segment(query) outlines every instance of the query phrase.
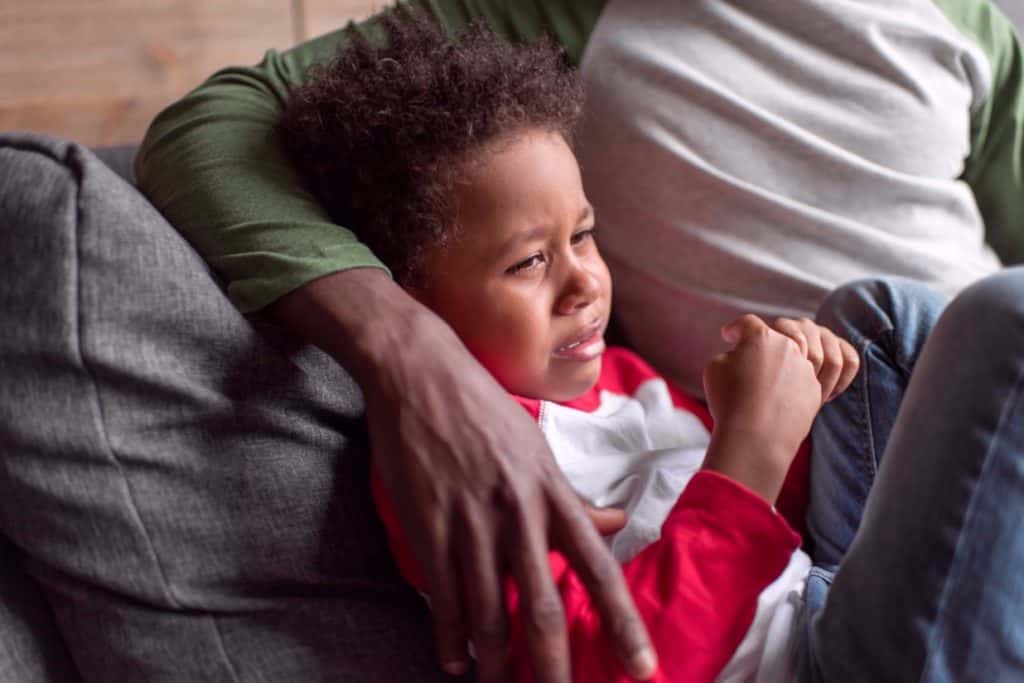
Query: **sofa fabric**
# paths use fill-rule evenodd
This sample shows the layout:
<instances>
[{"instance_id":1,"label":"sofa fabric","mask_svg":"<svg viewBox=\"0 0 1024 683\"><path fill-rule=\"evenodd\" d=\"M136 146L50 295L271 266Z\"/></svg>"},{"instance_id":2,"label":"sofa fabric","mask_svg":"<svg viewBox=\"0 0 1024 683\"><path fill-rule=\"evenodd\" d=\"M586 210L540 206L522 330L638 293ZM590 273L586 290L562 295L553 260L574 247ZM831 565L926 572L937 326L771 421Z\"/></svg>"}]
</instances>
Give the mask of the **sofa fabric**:
<instances>
[{"instance_id":1,"label":"sofa fabric","mask_svg":"<svg viewBox=\"0 0 1024 683\"><path fill-rule=\"evenodd\" d=\"M21 555L13 545L0 538L0 681L14 683L46 683L50 681L77 682L80 678L61 637L43 594L35 583L21 568Z\"/></svg>"},{"instance_id":2,"label":"sofa fabric","mask_svg":"<svg viewBox=\"0 0 1024 683\"><path fill-rule=\"evenodd\" d=\"M85 681L439 681L426 608L397 576L368 492L368 455L360 392L345 372L323 354L262 321L239 315L201 259L135 189L79 145L33 134L0 134L0 526L0 680L74 680L74 667Z\"/></svg>"}]
</instances>

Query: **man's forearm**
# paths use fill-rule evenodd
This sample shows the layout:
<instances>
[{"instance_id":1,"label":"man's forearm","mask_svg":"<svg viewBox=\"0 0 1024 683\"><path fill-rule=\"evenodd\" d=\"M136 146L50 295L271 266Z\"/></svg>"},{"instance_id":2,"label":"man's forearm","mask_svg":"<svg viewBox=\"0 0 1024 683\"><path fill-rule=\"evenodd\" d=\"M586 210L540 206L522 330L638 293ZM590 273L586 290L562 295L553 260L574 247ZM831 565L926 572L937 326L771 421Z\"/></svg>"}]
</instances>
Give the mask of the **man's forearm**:
<instances>
[{"instance_id":1,"label":"man's forearm","mask_svg":"<svg viewBox=\"0 0 1024 683\"><path fill-rule=\"evenodd\" d=\"M356 268L334 273L311 282L284 296L269 307L270 313L286 327L327 352L346 368L364 389L382 381L380 370L386 365L397 370L398 361L423 339L422 335L449 337L454 349L461 346L456 337L442 320L410 296L383 271L376 268Z\"/></svg>"}]
</instances>

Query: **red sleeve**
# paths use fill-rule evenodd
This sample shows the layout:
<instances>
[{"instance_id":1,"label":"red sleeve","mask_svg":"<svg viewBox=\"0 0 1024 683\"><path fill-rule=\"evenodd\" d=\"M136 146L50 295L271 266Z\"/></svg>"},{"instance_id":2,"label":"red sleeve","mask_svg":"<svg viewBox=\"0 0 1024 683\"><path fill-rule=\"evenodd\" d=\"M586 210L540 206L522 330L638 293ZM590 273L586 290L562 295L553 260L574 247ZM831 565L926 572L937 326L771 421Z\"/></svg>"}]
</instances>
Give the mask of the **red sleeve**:
<instances>
[{"instance_id":1,"label":"red sleeve","mask_svg":"<svg viewBox=\"0 0 1024 683\"><path fill-rule=\"evenodd\" d=\"M663 525L661 540L648 546L623 568L625 578L659 655L660 667L656 682L683 681L695 683L713 680L733 655L753 619L759 594L784 571L800 539L768 504L746 488L719 474L704 470L695 475ZM550 568L565 605L574 682L629 681L601 629L599 618L582 583L560 553L549 553ZM400 569L415 587L426 590L423 580L375 476L374 491ZM518 681L532 681L517 591L513 581L508 580L506 597L511 619L513 659Z\"/></svg>"},{"instance_id":2,"label":"red sleeve","mask_svg":"<svg viewBox=\"0 0 1024 683\"><path fill-rule=\"evenodd\" d=\"M663 683L713 681L732 656L752 622L759 594L784 571L800 540L781 517L758 496L726 477L704 470L694 477L664 524L660 541L648 546L623 567L625 578L659 655L659 671L654 680ZM606 636L600 632L600 621L578 577L561 560L557 580L566 608L574 681L628 681ZM531 680L529 673L521 673L519 680ZM526 644L514 641L513 648L523 648Z\"/></svg>"},{"instance_id":3,"label":"red sleeve","mask_svg":"<svg viewBox=\"0 0 1024 683\"><path fill-rule=\"evenodd\" d=\"M705 404L682 390L669 378L661 376L644 360L628 349L620 347L611 347L604 354L600 386L627 395L633 395L642 383L657 377L665 381L674 404L679 408L697 416L709 431L713 431L713 420ZM808 501L810 436L803 443L795 456L788 472L776 504L778 510L802 537L806 537L806 514ZM588 405L597 401L588 395L579 400L579 408L594 410Z\"/></svg>"},{"instance_id":4,"label":"red sleeve","mask_svg":"<svg viewBox=\"0 0 1024 683\"><path fill-rule=\"evenodd\" d=\"M802 538L807 538L806 517L809 498L810 474L809 470L811 437L809 435L803 442L797 452L788 471L776 503L776 507L779 512Z\"/></svg>"}]
</instances>

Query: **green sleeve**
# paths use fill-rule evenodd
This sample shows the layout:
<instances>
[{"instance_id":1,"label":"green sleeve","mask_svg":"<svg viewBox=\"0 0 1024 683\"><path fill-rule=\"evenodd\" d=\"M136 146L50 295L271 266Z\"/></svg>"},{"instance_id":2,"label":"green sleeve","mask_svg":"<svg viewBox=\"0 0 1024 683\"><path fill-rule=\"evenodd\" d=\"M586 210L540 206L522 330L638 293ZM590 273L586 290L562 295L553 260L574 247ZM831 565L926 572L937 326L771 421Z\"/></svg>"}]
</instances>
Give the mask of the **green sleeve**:
<instances>
[{"instance_id":1,"label":"green sleeve","mask_svg":"<svg viewBox=\"0 0 1024 683\"><path fill-rule=\"evenodd\" d=\"M1006 265L1024 261L1024 55L1020 41L1011 22L988 0L937 0L938 5L957 28L972 39L984 51L990 64L992 81L991 89L981 106L972 113L971 152L966 162L963 178L972 188L986 225L986 239Z\"/></svg>"},{"instance_id":2,"label":"green sleeve","mask_svg":"<svg viewBox=\"0 0 1024 683\"><path fill-rule=\"evenodd\" d=\"M229 295L245 313L262 308L288 292L328 273L355 267L384 267L348 230L330 222L326 213L304 188L297 173L288 160L274 129L291 87L301 82L309 65L332 56L347 38L341 29L281 53L270 51L258 66L226 68L162 112L150 126L135 161L138 184L160 211L176 226L228 284ZM530 41L547 32L565 47L571 59L577 62L604 3L570 0L412 0L452 35L474 18L483 18L500 35L511 41ZM367 36L376 36L381 14L355 26Z\"/></svg>"}]
</instances>

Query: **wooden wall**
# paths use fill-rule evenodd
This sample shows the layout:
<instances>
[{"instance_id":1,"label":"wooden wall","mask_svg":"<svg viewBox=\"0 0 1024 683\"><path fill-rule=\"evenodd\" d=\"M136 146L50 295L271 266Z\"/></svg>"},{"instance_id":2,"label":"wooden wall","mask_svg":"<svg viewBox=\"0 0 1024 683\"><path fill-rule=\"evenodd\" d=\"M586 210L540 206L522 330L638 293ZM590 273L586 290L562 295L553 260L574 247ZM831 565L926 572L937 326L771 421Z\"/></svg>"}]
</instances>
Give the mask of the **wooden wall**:
<instances>
[{"instance_id":1,"label":"wooden wall","mask_svg":"<svg viewBox=\"0 0 1024 683\"><path fill-rule=\"evenodd\" d=\"M318 35L379 8L387 0L0 0L0 130L35 130L72 138L89 145L117 144L137 141L154 114L223 65L257 62L268 47L285 48L307 37ZM1024 0L996 0L1020 26L1024 25Z\"/></svg>"},{"instance_id":2,"label":"wooden wall","mask_svg":"<svg viewBox=\"0 0 1024 683\"><path fill-rule=\"evenodd\" d=\"M92 146L137 142L155 113L224 65L256 63L267 48L283 48L366 15L383 4L383 0L0 0L0 130L33 130L68 137Z\"/></svg>"}]
</instances>

